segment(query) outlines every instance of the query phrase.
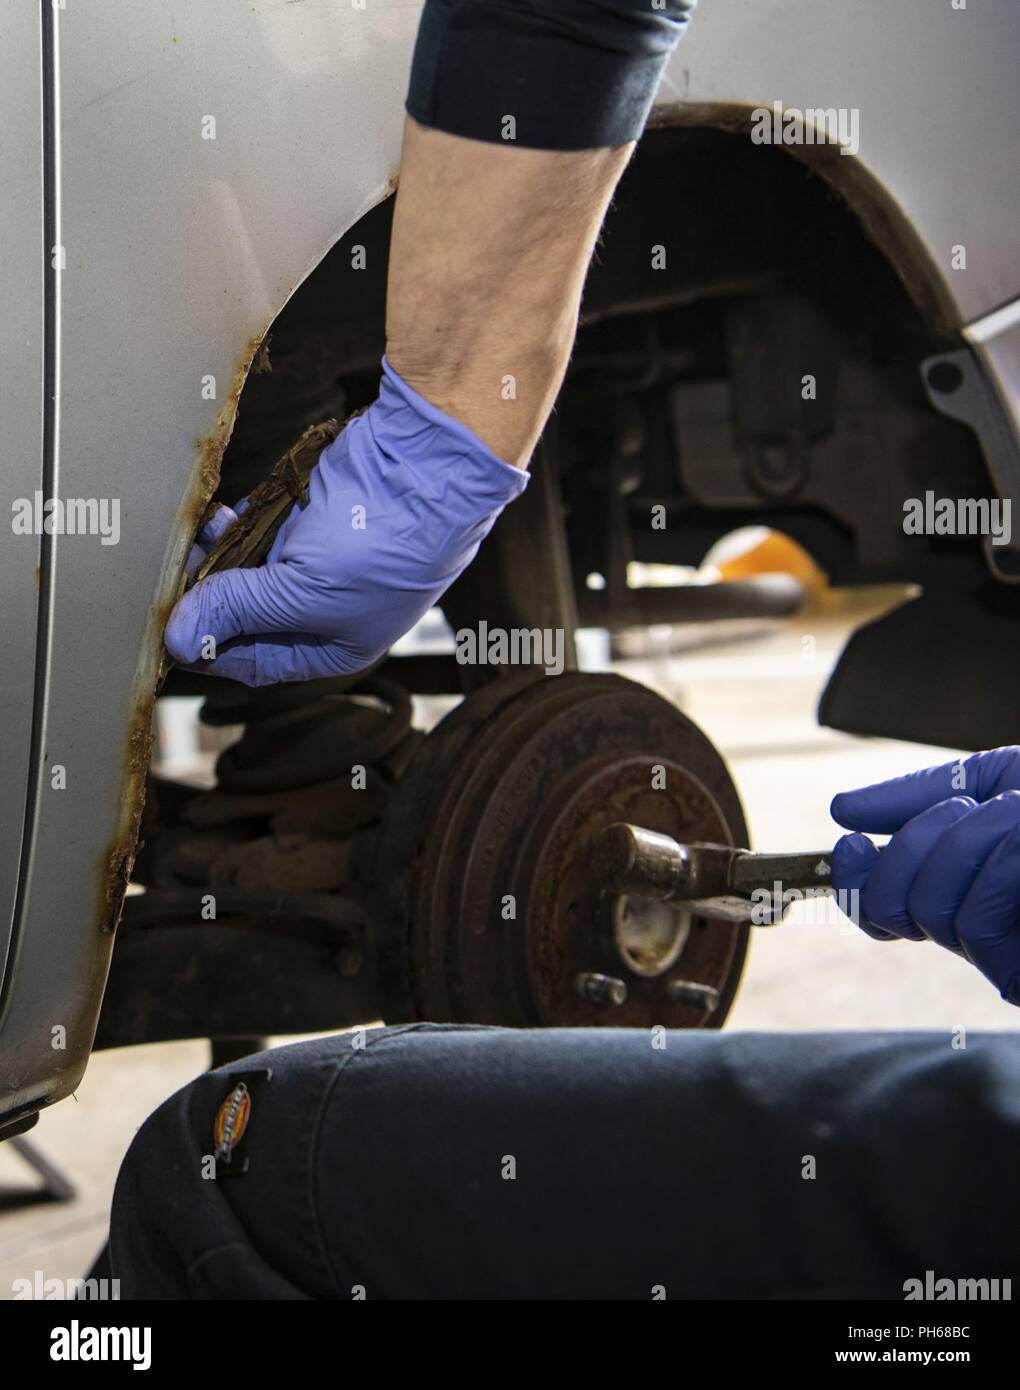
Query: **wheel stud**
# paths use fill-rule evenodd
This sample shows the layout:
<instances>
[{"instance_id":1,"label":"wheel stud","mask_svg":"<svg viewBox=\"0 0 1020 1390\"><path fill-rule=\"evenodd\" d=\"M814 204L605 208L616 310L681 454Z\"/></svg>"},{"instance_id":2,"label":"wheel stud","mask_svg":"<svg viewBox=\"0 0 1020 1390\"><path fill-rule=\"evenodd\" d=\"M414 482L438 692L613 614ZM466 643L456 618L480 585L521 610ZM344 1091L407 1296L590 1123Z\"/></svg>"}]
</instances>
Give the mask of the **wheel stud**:
<instances>
[{"instance_id":1,"label":"wheel stud","mask_svg":"<svg viewBox=\"0 0 1020 1390\"><path fill-rule=\"evenodd\" d=\"M677 980L669 983L667 992L671 1002L702 1008L711 1013L718 1007L720 994L714 987L691 981Z\"/></svg>"},{"instance_id":2,"label":"wheel stud","mask_svg":"<svg viewBox=\"0 0 1020 1390\"><path fill-rule=\"evenodd\" d=\"M600 1004L610 1004L614 1006L622 1006L627 1000L627 987L624 981L617 978L593 972L581 972L576 977L575 983L578 993L589 1002Z\"/></svg>"}]
</instances>

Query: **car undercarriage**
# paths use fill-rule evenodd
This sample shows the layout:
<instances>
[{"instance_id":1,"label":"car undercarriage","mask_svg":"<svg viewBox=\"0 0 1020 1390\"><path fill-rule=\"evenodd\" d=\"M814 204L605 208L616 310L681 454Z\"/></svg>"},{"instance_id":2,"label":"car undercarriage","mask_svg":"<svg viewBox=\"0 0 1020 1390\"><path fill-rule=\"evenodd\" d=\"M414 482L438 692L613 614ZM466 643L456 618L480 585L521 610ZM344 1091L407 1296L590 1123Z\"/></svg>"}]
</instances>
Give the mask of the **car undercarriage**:
<instances>
[{"instance_id":1,"label":"car undercarriage","mask_svg":"<svg viewBox=\"0 0 1020 1390\"><path fill-rule=\"evenodd\" d=\"M776 579L632 587L632 563L696 567L716 540L743 525L762 522L794 539L840 587L883 582L914 586L911 599L852 638L821 702L820 720L840 729L978 748L1008 738L1012 682L990 679L1011 643L984 642L987 665L955 663L955 682L932 682L922 662L900 663L890 679L888 652L936 629L946 666L956 642L1016 625L1016 592L969 538L904 536L903 498L931 491L980 495L990 488L978 435L943 402L963 385L958 339L939 332L844 203L812 167L718 131L672 128L649 131L621 187L589 280L577 347L527 495L503 517L476 562L442 600L450 628L562 633L564 676L546 676L539 647L531 662L460 663L453 650L391 655L367 675L255 691L171 669L163 695L203 695L203 722L244 731L220 756L212 789L150 776L134 882L145 890L127 898L97 1038L97 1047L207 1035L223 1057L266 1035L327 1030L380 1018L520 1024L722 1026L741 973L748 927L664 910L638 920L609 921L584 855L594 836L613 821L628 820L683 840L748 843L737 789L708 739L666 700L623 678L577 671L575 632L784 616L799 604L798 585ZM228 504L251 492L303 428L357 411L372 399L384 332L385 275L392 199L357 222L295 294L263 341L241 396L217 496ZM461 700L429 733L413 726L414 699ZM669 253L655 229L670 226Z\"/></svg>"}]
</instances>

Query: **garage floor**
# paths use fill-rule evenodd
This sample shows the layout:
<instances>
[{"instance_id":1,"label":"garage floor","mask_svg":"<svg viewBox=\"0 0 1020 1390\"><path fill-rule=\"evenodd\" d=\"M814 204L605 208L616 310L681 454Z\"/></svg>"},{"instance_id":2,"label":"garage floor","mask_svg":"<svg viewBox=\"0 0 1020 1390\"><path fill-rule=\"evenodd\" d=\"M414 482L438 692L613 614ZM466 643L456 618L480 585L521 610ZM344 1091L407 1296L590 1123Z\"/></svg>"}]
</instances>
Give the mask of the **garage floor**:
<instances>
[{"instance_id":1,"label":"garage floor","mask_svg":"<svg viewBox=\"0 0 1020 1390\"><path fill-rule=\"evenodd\" d=\"M716 634L686 632L687 651L653 654L615 664L618 671L668 692L726 754L742 792L755 847L779 850L829 847L835 837L827 806L836 791L946 759L956 752L876 739L860 740L816 727L816 701L847 631L875 613L890 597L879 593L851 599L837 596L796 622L719 641ZM927 945L873 943L828 910L821 922L816 904L804 904L812 920L797 922L795 909L782 929L757 933L740 993L727 1026L732 1029L787 1030L913 1028L1020 1029L1020 1010L1009 1007L966 963ZM136 1127L160 1101L207 1065L207 1045L195 1041L97 1055L77 1095L45 1115L29 1138L74 1181L78 1194L72 1202L0 1211L0 1298L12 1298L12 1280L25 1277L72 1279L83 1274L105 1238L109 1202L118 1163ZM34 1179L8 1144L0 1147L0 1199L6 1201L24 1192Z\"/></svg>"}]
</instances>

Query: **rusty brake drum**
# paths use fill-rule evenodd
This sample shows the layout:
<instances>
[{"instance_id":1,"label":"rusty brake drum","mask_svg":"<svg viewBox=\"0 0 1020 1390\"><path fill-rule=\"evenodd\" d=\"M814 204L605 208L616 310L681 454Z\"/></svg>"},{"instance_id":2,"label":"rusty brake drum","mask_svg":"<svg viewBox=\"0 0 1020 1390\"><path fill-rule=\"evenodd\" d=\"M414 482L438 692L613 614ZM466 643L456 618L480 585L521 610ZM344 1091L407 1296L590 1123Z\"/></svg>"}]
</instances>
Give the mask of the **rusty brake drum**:
<instances>
[{"instance_id":1,"label":"rusty brake drum","mask_svg":"<svg viewBox=\"0 0 1020 1390\"><path fill-rule=\"evenodd\" d=\"M372 867L375 971L387 1022L415 1019L527 1026L719 1027L732 1003L747 948L747 926L695 917L684 907L605 897L592 870L588 847L597 833L617 820L635 823L682 840L747 844L746 824L734 784L717 750L691 721L653 691L615 675L569 673L558 677L501 679L469 695L425 740L387 807Z\"/></svg>"}]
</instances>

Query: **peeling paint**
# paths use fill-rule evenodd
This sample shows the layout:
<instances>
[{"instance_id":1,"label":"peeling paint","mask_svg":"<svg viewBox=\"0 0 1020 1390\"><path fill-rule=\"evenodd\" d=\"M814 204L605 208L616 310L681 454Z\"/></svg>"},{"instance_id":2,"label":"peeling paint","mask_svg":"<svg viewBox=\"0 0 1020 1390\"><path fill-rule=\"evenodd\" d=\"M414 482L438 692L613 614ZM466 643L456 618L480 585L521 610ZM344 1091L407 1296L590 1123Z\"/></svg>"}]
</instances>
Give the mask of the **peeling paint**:
<instances>
[{"instance_id":1,"label":"peeling paint","mask_svg":"<svg viewBox=\"0 0 1020 1390\"><path fill-rule=\"evenodd\" d=\"M157 694L165 673L163 631L184 585L183 565L178 572L164 577L164 589L169 589L150 610L135 687L136 693L127 727L119 817L116 832L102 859L98 913L99 928L104 933L113 933L119 923L124 896L136 854L152 741L152 718ZM269 327L250 338L242 352L227 395L211 431L196 442L196 456L186 493L173 528L176 534L186 533L190 543L199 527L219 482L222 460L235 423L240 395L248 374Z\"/></svg>"}]
</instances>

